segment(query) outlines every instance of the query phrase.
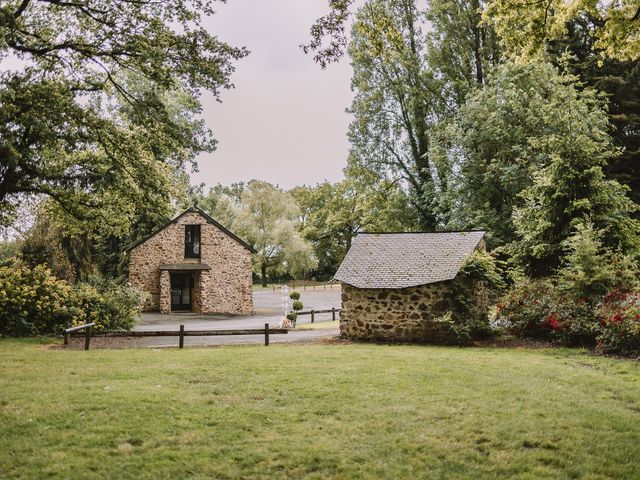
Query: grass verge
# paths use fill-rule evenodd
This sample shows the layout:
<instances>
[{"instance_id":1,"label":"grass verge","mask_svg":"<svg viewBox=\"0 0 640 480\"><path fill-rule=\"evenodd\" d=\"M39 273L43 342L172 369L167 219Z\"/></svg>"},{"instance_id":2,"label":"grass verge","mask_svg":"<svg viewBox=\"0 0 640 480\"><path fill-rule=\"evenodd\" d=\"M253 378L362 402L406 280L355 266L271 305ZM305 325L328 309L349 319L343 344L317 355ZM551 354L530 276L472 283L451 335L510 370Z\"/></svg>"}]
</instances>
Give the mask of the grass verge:
<instances>
[{"instance_id":1,"label":"grass verge","mask_svg":"<svg viewBox=\"0 0 640 480\"><path fill-rule=\"evenodd\" d=\"M339 320L333 321L324 321L311 323L299 324L296 326L295 330L330 330L339 328Z\"/></svg>"},{"instance_id":2,"label":"grass verge","mask_svg":"<svg viewBox=\"0 0 640 480\"><path fill-rule=\"evenodd\" d=\"M68 351L22 341L2 340L0 344L0 478L242 478L504 478L537 479L584 478L640 478L640 365L636 362L592 357L577 351L393 346L358 344L217 348Z\"/></svg>"}]
</instances>

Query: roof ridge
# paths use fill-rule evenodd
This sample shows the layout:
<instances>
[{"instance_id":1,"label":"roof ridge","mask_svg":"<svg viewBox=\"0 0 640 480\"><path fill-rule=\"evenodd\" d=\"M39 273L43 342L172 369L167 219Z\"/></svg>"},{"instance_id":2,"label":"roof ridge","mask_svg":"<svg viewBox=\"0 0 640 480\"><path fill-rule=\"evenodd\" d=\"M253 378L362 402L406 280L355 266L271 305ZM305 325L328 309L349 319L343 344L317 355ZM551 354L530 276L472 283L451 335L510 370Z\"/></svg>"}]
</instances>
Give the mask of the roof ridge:
<instances>
[{"instance_id":1,"label":"roof ridge","mask_svg":"<svg viewBox=\"0 0 640 480\"><path fill-rule=\"evenodd\" d=\"M451 230L429 231L418 231L414 232L406 231L387 231L383 232L369 231L363 231L358 233L357 235L366 234L374 235L395 234L428 234L451 233L486 233L486 230L478 229L471 229L467 230Z\"/></svg>"}]
</instances>

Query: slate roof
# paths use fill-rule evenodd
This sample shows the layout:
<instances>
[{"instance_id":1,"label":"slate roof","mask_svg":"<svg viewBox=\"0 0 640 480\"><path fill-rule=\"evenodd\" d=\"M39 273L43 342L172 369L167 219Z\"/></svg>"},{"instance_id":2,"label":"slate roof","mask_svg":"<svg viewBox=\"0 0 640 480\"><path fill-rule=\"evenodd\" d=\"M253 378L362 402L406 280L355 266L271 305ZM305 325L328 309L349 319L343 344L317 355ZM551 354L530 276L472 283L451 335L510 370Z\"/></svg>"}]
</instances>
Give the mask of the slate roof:
<instances>
[{"instance_id":1,"label":"slate roof","mask_svg":"<svg viewBox=\"0 0 640 480\"><path fill-rule=\"evenodd\" d=\"M350 249L334 277L338 281L360 288L382 288L397 289L439 282L454 279L462 266L465 258L474 251L483 238L485 233L481 231L462 232L418 233L361 233L354 239Z\"/></svg>"}]
</instances>

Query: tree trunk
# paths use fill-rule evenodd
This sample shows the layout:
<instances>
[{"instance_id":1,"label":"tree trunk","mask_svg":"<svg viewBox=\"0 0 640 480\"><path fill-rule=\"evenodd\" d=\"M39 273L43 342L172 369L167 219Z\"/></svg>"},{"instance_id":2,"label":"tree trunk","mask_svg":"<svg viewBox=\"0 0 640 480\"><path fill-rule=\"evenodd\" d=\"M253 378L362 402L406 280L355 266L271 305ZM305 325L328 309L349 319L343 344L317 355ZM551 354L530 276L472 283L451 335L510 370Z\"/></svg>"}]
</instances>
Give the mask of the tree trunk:
<instances>
[{"instance_id":1,"label":"tree trunk","mask_svg":"<svg viewBox=\"0 0 640 480\"><path fill-rule=\"evenodd\" d=\"M266 271L267 267L265 262L261 263L261 279L262 287L267 287L267 280Z\"/></svg>"}]
</instances>

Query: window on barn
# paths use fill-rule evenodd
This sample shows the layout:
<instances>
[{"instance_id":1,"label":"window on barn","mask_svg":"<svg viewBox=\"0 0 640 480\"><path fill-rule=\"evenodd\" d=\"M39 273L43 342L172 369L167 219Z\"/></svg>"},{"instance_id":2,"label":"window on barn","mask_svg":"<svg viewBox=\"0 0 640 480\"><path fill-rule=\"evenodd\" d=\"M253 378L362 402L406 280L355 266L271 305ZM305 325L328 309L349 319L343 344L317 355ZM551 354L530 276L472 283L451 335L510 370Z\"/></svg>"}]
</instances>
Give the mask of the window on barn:
<instances>
[{"instance_id":1,"label":"window on barn","mask_svg":"<svg viewBox=\"0 0 640 480\"><path fill-rule=\"evenodd\" d=\"M200 225L185 225L185 258L200 258L201 250L201 230Z\"/></svg>"}]
</instances>

